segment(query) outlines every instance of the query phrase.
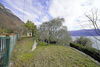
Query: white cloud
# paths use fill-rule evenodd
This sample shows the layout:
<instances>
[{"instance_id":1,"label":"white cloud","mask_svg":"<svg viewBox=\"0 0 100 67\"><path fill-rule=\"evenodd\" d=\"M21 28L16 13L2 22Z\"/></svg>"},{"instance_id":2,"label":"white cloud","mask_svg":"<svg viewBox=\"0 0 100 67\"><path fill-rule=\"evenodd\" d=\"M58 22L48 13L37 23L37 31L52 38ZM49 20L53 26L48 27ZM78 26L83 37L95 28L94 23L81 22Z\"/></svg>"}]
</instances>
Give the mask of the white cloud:
<instances>
[{"instance_id":1,"label":"white cloud","mask_svg":"<svg viewBox=\"0 0 100 67\"><path fill-rule=\"evenodd\" d=\"M16 9L17 11L20 11L21 13L24 13L21 15L18 14L18 16L20 16L21 19L24 20L25 23L29 19L29 20L34 20L39 17L33 13L32 13L32 11L29 6L26 7L26 5L24 9L24 4L23 1L20 0L12 1L12 0L6 0L8 4L9 3L13 8ZM31 5L31 0L26 0L26 1L29 5L31 5L32 8L32 5ZM26 10L25 8L27 8L28 10ZM18 5L16 6L16 5ZM22 3L23 3L23 4ZM27 8L28 7L28 8ZM15 14L16 14L16 13ZM24 14L24 15L23 15Z\"/></svg>"},{"instance_id":2,"label":"white cloud","mask_svg":"<svg viewBox=\"0 0 100 67\"><path fill-rule=\"evenodd\" d=\"M43 8L41 4L37 2L39 4L40 4L39 8L37 9L37 7L38 6L33 6L32 4L32 0L24 0L26 1L22 0L13 0L15 1L10 0L6 0L7 3L16 10L16 11L14 11L12 12L15 14L22 20L25 22L28 20L34 21L33 22L37 25L38 25L42 22L37 22L36 19L39 18L39 15L42 15L42 12L38 10L39 9L42 9ZM23 14L21 14L17 12L16 12L17 10L18 11L22 13ZM7 7L8 8L12 10L11 8Z\"/></svg>"},{"instance_id":3,"label":"white cloud","mask_svg":"<svg viewBox=\"0 0 100 67\"><path fill-rule=\"evenodd\" d=\"M44 20L44 22L49 20L50 19L46 16L44 16L42 20L43 22Z\"/></svg>"},{"instance_id":4,"label":"white cloud","mask_svg":"<svg viewBox=\"0 0 100 67\"><path fill-rule=\"evenodd\" d=\"M68 27L68 30L74 30L83 29L82 25L83 26L86 26L84 27L88 29L91 27L88 27L89 23L88 23L86 18L84 17L84 13L88 11L92 8L96 8L100 9L99 5L100 6L99 2L100 4L100 0L53 0L49 1L52 3L48 3L50 2L47 0L45 1L47 4L51 4L50 5L50 8L46 6L41 4L41 2L43 2L44 0L40 2L40 0L25 0L25 3L24 0L6 0L7 3L11 6L18 11L22 13L22 14L15 12L17 11L12 11L25 22L29 19L29 20L33 21L36 25L40 25L42 23L40 22L48 21L50 17L46 14L49 13L51 17L55 18L56 17L61 17L65 18L65 22L64 25ZM43 10L43 8L48 8L49 10L50 11L46 10ZM41 21L36 21L36 19L38 19ZM39 6L34 6L34 5L38 5ZM8 8L10 9L9 6ZM93 28L92 26L91 28ZM80 21L77 21L78 20Z\"/></svg>"},{"instance_id":5,"label":"white cloud","mask_svg":"<svg viewBox=\"0 0 100 67\"><path fill-rule=\"evenodd\" d=\"M56 17L60 17L58 16L63 17L65 18L65 22L64 25L68 27L68 30L75 30L84 28L80 26L84 24L84 23L85 22L80 22L76 21L77 19L82 20L78 18L81 16L84 16L84 13L92 8L99 8L100 5L99 4L100 1L98 0L53 0L53 2L49 11L51 15L55 18ZM85 28L90 28L88 26ZM87 23L88 22L85 23L86 25Z\"/></svg>"}]
</instances>

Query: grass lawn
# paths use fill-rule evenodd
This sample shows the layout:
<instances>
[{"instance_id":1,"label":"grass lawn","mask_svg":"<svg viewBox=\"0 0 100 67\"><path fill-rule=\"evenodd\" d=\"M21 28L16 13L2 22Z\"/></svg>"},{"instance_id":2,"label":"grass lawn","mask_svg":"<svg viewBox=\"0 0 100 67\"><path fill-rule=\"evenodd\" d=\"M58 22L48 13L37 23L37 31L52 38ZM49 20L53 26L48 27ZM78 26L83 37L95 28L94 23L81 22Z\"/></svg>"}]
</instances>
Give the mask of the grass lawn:
<instances>
[{"instance_id":1,"label":"grass lawn","mask_svg":"<svg viewBox=\"0 0 100 67\"><path fill-rule=\"evenodd\" d=\"M15 47L12 53L11 59L11 63L13 60L14 64L13 67L100 67L99 65L98 65L89 58L72 49L68 47L56 45L46 45L48 46L44 45L38 45L36 49L32 52L31 53L31 48L33 44L33 42L32 38L24 38L24 39L18 42Z\"/></svg>"}]
</instances>

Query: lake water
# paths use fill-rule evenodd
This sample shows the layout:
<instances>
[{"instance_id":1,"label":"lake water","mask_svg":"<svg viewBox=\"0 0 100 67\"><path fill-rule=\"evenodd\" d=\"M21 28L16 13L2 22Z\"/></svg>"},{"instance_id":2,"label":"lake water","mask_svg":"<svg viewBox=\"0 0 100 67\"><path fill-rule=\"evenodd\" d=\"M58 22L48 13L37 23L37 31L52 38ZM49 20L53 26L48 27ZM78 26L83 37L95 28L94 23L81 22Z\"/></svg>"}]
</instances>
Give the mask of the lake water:
<instances>
[{"instance_id":1,"label":"lake water","mask_svg":"<svg viewBox=\"0 0 100 67\"><path fill-rule=\"evenodd\" d=\"M96 37L95 39L93 36L84 36L88 38L93 42L92 47L100 50L100 41L97 40L96 38L98 38L99 40L100 38L100 36L94 36ZM80 37L81 36L72 36L72 39L73 41Z\"/></svg>"}]
</instances>

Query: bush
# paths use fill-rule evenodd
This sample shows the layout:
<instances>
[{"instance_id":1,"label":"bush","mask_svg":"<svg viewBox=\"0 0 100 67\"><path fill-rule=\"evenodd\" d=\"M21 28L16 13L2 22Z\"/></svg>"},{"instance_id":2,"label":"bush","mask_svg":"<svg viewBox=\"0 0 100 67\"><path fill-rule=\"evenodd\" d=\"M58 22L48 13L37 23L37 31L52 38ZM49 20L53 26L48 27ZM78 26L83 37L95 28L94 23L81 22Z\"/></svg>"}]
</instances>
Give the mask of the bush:
<instances>
[{"instance_id":1,"label":"bush","mask_svg":"<svg viewBox=\"0 0 100 67\"><path fill-rule=\"evenodd\" d=\"M48 45L44 42L40 41L38 42L38 46L46 46Z\"/></svg>"},{"instance_id":2,"label":"bush","mask_svg":"<svg viewBox=\"0 0 100 67\"><path fill-rule=\"evenodd\" d=\"M100 62L100 52L99 54L100 50L98 50L94 48L83 46L79 44L74 43L70 43L70 46L75 48L87 54L96 60Z\"/></svg>"},{"instance_id":3,"label":"bush","mask_svg":"<svg viewBox=\"0 0 100 67\"><path fill-rule=\"evenodd\" d=\"M92 47L92 41L88 38L82 36L82 37L76 39L75 42L76 43L83 45L83 46Z\"/></svg>"}]
</instances>

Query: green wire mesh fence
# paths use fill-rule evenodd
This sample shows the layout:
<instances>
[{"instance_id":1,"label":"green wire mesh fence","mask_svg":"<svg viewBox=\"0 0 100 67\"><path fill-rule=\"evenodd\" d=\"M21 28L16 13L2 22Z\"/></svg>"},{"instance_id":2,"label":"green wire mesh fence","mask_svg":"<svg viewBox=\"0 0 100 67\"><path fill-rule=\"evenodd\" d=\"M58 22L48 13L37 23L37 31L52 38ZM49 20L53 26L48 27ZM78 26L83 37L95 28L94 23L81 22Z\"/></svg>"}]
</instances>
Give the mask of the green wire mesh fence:
<instances>
[{"instance_id":1,"label":"green wire mesh fence","mask_svg":"<svg viewBox=\"0 0 100 67\"><path fill-rule=\"evenodd\" d=\"M10 38L8 37L0 37L0 67L6 67L8 65L9 61L9 57L10 51L9 53L10 43Z\"/></svg>"},{"instance_id":2,"label":"green wire mesh fence","mask_svg":"<svg viewBox=\"0 0 100 67\"><path fill-rule=\"evenodd\" d=\"M11 35L8 37L0 37L0 67L8 67L9 61L10 56L14 46L15 46L16 42L19 38L18 34L16 35Z\"/></svg>"}]
</instances>

